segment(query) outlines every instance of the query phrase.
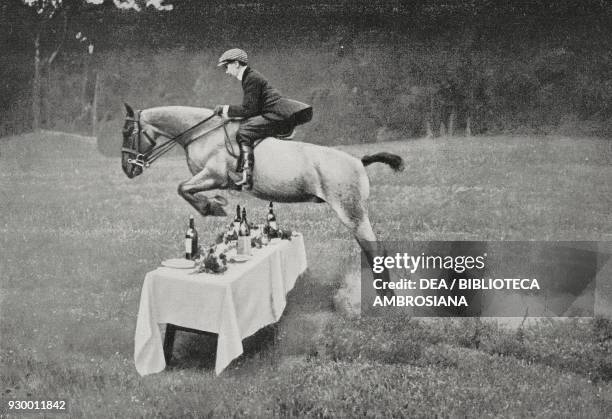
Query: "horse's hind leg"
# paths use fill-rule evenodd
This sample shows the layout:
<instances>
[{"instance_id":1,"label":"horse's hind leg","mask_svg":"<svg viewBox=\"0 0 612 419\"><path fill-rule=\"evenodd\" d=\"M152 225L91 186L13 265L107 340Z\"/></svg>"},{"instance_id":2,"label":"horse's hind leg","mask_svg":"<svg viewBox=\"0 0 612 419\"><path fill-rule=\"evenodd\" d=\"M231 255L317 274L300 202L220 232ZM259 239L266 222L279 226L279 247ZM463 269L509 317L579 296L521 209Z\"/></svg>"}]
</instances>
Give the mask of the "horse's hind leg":
<instances>
[{"instance_id":1,"label":"horse's hind leg","mask_svg":"<svg viewBox=\"0 0 612 419\"><path fill-rule=\"evenodd\" d=\"M212 200L203 195L196 195L197 193L220 188L221 184L218 179L212 176L206 168L187 181L180 183L178 189L179 195L192 205L202 216L225 216L226 213L222 206L228 202L221 196L215 196Z\"/></svg>"},{"instance_id":2,"label":"horse's hind leg","mask_svg":"<svg viewBox=\"0 0 612 419\"><path fill-rule=\"evenodd\" d=\"M337 214L342 223L351 230L355 238L359 244L365 255L368 263L371 268L373 267L373 260L375 256L385 256L386 254L383 244L378 243L369 220L367 209L363 201L354 200L346 202L328 202L332 208ZM395 295L391 289L376 290L379 295ZM389 282L390 280L387 270L380 274L383 283Z\"/></svg>"}]
</instances>

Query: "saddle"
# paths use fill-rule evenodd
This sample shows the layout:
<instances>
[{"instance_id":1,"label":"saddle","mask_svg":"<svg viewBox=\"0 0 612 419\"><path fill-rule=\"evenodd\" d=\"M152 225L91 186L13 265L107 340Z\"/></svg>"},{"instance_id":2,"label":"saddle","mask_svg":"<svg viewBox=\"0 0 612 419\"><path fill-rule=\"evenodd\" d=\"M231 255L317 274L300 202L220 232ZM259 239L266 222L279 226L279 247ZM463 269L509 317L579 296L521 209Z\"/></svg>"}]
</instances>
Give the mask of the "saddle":
<instances>
[{"instance_id":1,"label":"saddle","mask_svg":"<svg viewBox=\"0 0 612 419\"><path fill-rule=\"evenodd\" d=\"M295 135L295 131L296 127L294 126L290 127L287 128L289 129L285 132L277 134L275 137L276 138L283 140L291 140L293 139Z\"/></svg>"},{"instance_id":2,"label":"saddle","mask_svg":"<svg viewBox=\"0 0 612 419\"><path fill-rule=\"evenodd\" d=\"M295 133L297 125L293 124L285 126L285 130L273 136L272 137L281 140L293 140L295 136ZM236 121L240 121L244 118L233 118L229 119L226 119L222 122L221 127L222 125L225 131L226 141L230 140L228 131L226 127L229 122ZM264 140L270 137L266 137L255 141L253 144L253 149ZM235 137L231 139L235 140Z\"/></svg>"}]
</instances>

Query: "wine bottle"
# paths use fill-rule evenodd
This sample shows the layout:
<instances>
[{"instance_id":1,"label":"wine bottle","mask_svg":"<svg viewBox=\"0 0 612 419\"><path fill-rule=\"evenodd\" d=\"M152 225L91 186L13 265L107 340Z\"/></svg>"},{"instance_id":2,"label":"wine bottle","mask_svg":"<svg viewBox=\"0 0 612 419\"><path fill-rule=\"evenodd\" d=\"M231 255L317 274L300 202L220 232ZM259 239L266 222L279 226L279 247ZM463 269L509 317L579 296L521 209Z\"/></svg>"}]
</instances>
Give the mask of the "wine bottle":
<instances>
[{"instance_id":1,"label":"wine bottle","mask_svg":"<svg viewBox=\"0 0 612 419\"><path fill-rule=\"evenodd\" d=\"M246 208L242 208L242 216L239 231L239 236L250 236L250 227L247 220L246 213Z\"/></svg>"},{"instance_id":2,"label":"wine bottle","mask_svg":"<svg viewBox=\"0 0 612 419\"><path fill-rule=\"evenodd\" d=\"M234 228L234 232L238 235L241 222L241 216L240 205L237 205L236 210L236 215L233 221Z\"/></svg>"},{"instance_id":3,"label":"wine bottle","mask_svg":"<svg viewBox=\"0 0 612 419\"><path fill-rule=\"evenodd\" d=\"M267 216L267 225L270 227L268 228L275 231L278 229L277 226L276 218L273 209L273 202L269 202L269 212Z\"/></svg>"},{"instance_id":4,"label":"wine bottle","mask_svg":"<svg viewBox=\"0 0 612 419\"><path fill-rule=\"evenodd\" d=\"M189 220L189 227L186 232L185 237L185 258L191 260L197 258L198 254L198 236L197 231L195 228L193 215L190 215Z\"/></svg>"}]
</instances>

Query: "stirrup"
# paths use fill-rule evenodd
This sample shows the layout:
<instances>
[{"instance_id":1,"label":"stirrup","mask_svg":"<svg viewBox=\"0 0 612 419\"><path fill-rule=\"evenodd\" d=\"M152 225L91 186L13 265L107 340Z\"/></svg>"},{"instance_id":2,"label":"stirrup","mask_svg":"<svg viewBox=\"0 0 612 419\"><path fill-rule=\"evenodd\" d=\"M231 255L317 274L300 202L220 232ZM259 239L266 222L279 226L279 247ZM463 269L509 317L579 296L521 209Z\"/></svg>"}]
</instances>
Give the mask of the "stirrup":
<instances>
[{"instance_id":1,"label":"stirrup","mask_svg":"<svg viewBox=\"0 0 612 419\"><path fill-rule=\"evenodd\" d=\"M246 170L243 170L242 173L242 178L234 183L237 185L240 186L246 184L248 180L248 175Z\"/></svg>"},{"instance_id":2,"label":"stirrup","mask_svg":"<svg viewBox=\"0 0 612 419\"><path fill-rule=\"evenodd\" d=\"M238 181L234 183L238 186L242 186L243 191L244 190L251 190L252 188L252 173L250 169L249 168L245 168L242 173L242 178Z\"/></svg>"}]
</instances>

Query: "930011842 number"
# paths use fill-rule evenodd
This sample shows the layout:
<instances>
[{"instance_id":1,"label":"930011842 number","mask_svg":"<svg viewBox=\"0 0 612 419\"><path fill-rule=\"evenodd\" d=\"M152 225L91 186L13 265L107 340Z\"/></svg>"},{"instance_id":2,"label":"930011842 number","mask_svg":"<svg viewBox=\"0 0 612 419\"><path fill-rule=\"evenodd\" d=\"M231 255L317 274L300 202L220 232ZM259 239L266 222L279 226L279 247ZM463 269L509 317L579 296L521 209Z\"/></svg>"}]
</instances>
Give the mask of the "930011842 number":
<instances>
[{"instance_id":1,"label":"930011842 number","mask_svg":"<svg viewBox=\"0 0 612 419\"><path fill-rule=\"evenodd\" d=\"M67 411L67 402L64 400L9 400L8 403L8 410L19 411Z\"/></svg>"}]
</instances>

